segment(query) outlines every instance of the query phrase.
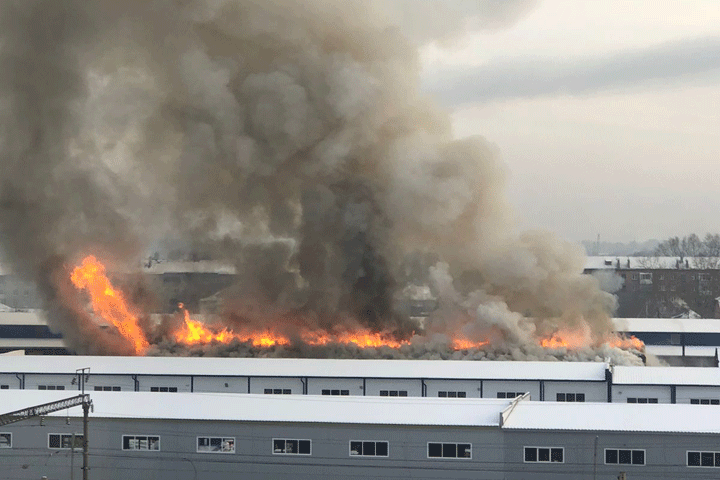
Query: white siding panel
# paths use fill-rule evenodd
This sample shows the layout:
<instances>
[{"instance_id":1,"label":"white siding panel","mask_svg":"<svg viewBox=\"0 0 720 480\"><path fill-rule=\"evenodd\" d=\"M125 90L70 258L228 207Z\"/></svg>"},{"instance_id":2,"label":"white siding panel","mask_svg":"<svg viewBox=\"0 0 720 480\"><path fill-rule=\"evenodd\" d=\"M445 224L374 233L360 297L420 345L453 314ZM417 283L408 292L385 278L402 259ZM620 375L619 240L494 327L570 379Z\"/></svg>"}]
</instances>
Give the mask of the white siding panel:
<instances>
[{"instance_id":1,"label":"white siding panel","mask_svg":"<svg viewBox=\"0 0 720 480\"><path fill-rule=\"evenodd\" d=\"M408 391L407 395L410 397L418 397L422 396L422 385L420 379L367 379L366 384L366 395L371 396L379 396L381 390L387 390Z\"/></svg>"},{"instance_id":2,"label":"white siding panel","mask_svg":"<svg viewBox=\"0 0 720 480\"><path fill-rule=\"evenodd\" d=\"M290 389L293 395L303 393L303 386L300 378L267 377L251 377L250 382L250 392L254 394L264 394L264 389Z\"/></svg>"},{"instance_id":3,"label":"white siding panel","mask_svg":"<svg viewBox=\"0 0 720 480\"><path fill-rule=\"evenodd\" d=\"M671 390L669 386L647 385L614 385L612 394L613 398L613 403L626 403L628 397L641 398L658 398L658 403L671 403Z\"/></svg>"},{"instance_id":4,"label":"white siding panel","mask_svg":"<svg viewBox=\"0 0 720 480\"><path fill-rule=\"evenodd\" d=\"M350 395L359 396L363 396L363 380L359 378L356 379L340 378L335 379L331 378L308 378L308 394L313 395L321 395L323 389L348 390Z\"/></svg>"},{"instance_id":5,"label":"white siding panel","mask_svg":"<svg viewBox=\"0 0 720 480\"><path fill-rule=\"evenodd\" d=\"M581 393L585 394L585 402L607 402L607 384L598 382L556 382L546 381L544 384L544 397L545 401L557 401L557 393Z\"/></svg>"},{"instance_id":6,"label":"white siding panel","mask_svg":"<svg viewBox=\"0 0 720 480\"><path fill-rule=\"evenodd\" d=\"M485 381L483 385L483 398L497 398L497 392L516 392L525 393L529 392L531 400L539 400L540 396L540 390L539 381Z\"/></svg>"},{"instance_id":7,"label":"white siding panel","mask_svg":"<svg viewBox=\"0 0 720 480\"><path fill-rule=\"evenodd\" d=\"M427 397L438 397L438 391L461 391L466 392L467 398L481 398L482 382L480 381L466 380L426 380Z\"/></svg>"},{"instance_id":8,"label":"white siding panel","mask_svg":"<svg viewBox=\"0 0 720 480\"><path fill-rule=\"evenodd\" d=\"M138 376L139 386L139 391L144 392L150 392L152 387L176 387L179 392L191 392L191 381L190 376L174 376L164 375L160 376L146 375L142 376Z\"/></svg>"},{"instance_id":9,"label":"white siding panel","mask_svg":"<svg viewBox=\"0 0 720 480\"><path fill-rule=\"evenodd\" d=\"M720 399L720 387L710 387L688 386L678 386L676 389L676 403L690 403L690 399L694 398L699 399Z\"/></svg>"},{"instance_id":10,"label":"white siding panel","mask_svg":"<svg viewBox=\"0 0 720 480\"><path fill-rule=\"evenodd\" d=\"M233 393L248 393L248 384L247 377L225 377L195 376L193 382L193 391L196 392Z\"/></svg>"}]
</instances>

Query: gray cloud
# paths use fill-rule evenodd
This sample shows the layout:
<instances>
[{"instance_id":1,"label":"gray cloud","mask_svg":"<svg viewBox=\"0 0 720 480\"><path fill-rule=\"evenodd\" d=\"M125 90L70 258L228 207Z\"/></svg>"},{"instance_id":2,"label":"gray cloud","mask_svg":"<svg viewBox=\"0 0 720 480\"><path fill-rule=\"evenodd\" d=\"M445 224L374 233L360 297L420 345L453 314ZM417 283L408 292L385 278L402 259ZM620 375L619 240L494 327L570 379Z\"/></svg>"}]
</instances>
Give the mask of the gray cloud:
<instances>
[{"instance_id":1,"label":"gray cloud","mask_svg":"<svg viewBox=\"0 0 720 480\"><path fill-rule=\"evenodd\" d=\"M686 39L638 50L622 52L614 55L575 60L541 59L526 59L500 60L472 69L442 71L428 74L424 80L423 89L434 94L450 106L469 102L508 98L523 98L564 94L583 94L612 89L619 89L656 82L665 83L683 78L696 78L720 69L720 37L705 37L694 39Z\"/></svg>"}]
</instances>

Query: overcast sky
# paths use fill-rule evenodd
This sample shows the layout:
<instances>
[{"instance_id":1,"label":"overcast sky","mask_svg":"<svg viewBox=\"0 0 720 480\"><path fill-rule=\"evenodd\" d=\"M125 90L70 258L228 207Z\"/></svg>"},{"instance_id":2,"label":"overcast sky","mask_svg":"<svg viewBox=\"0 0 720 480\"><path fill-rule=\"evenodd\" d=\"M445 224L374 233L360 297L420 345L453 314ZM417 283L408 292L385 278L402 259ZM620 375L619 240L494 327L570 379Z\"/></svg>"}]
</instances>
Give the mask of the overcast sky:
<instances>
[{"instance_id":1,"label":"overcast sky","mask_svg":"<svg viewBox=\"0 0 720 480\"><path fill-rule=\"evenodd\" d=\"M720 232L720 5L717 0L688 0L671 2L612 0L595 1L541 0L511 27L467 35L452 50L431 45L423 49L423 87L452 111L456 137L481 134L499 146L509 171L508 194L522 228L544 228L570 240L594 240L599 233L605 241L644 240L693 233Z\"/></svg>"}]
</instances>

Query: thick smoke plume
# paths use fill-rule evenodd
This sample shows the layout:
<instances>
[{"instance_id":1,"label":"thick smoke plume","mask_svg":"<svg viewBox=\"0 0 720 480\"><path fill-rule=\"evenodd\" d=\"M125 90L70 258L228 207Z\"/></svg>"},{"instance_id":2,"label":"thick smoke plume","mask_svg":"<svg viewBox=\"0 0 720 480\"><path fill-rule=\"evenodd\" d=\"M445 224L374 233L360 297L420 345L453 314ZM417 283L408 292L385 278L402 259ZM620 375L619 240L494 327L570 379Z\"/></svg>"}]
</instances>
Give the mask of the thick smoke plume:
<instances>
[{"instance_id":1,"label":"thick smoke plume","mask_svg":"<svg viewBox=\"0 0 720 480\"><path fill-rule=\"evenodd\" d=\"M258 323L291 317L327 330L345 322L407 338L421 331L397 305L397 296L408 284L429 285L441 305L422 327L427 334L418 352L392 354L418 357L433 356L433 336L459 333L471 340L493 337L495 353L481 353L486 357L544 357L530 347L533 339L560 329L582 330L597 339L609 332L614 298L600 290L596 279L581 274L583 259L579 249L540 232L515 237L504 193L505 172L494 146L481 137L453 139L448 115L419 93L418 43L436 40L446 46L471 28L497 28L522 16L532 1L427 2L418 10L415 2L334 1L112 0L7 0L0 11L0 94L2 126L0 136L0 231L5 254L17 273L33 278L44 288L49 320L80 353L127 353L128 348L97 328L68 282L68 265L93 252L112 265L126 265L157 239L176 239L236 263L241 278L226 300L227 322ZM176 348L168 345L157 350L172 353Z\"/></svg>"}]
</instances>

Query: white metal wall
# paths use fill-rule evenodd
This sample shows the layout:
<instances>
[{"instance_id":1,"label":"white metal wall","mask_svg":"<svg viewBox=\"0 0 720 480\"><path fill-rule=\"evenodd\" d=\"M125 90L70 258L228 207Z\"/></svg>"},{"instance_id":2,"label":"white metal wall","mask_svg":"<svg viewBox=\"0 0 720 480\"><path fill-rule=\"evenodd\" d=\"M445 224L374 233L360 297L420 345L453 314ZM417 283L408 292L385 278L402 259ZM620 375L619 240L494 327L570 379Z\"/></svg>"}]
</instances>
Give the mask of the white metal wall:
<instances>
[{"instance_id":1,"label":"white metal wall","mask_svg":"<svg viewBox=\"0 0 720 480\"><path fill-rule=\"evenodd\" d=\"M529 392L532 400L540 400L540 390L539 381L512 381L486 380L483 383L483 398L497 398L497 392L509 392L524 393Z\"/></svg>"},{"instance_id":2,"label":"white metal wall","mask_svg":"<svg viewBox=\"0 0 720 480\"><path fill-rule=\"evenodd\" d=\"M263 394L265 389L290 389L292 394L303 394L303 386L300 378L267 377L250 377L250 393L255 394Z\"/></svg>"},{"instance_id":3,"label":"white metal wall","mask_svg":"<svg viewBox=\"0 0 720 480\"><path fill-rule=\"evenodd\" d=\"M150 375L137 376L139 383L139 391L149 392L152 387L176 387L179 392L191 392L191 381L190 376Z\"/></svg>"},{"instance_id":4,"label":"white metal wall","mask_svg":"<svg viewBox=\"0 0 720 480\"><path fill-rule=\"evenodd\" d=\"M387 390L408 391L407 395L410 397L418 397L422 396L422 384L420 379L366 379L366 395L371 396L379 396L381 390Z\"/></svg>"},{"instance_id":5,"label":"white metal wall","mask_svg":"<svg viewBox=\"0 0 720 480\"><path fill-rule=\"evenodd\" d=\"M221 377L195 376L193 380L193 392L207 392L230 393L247 393L248 387L247 377Z\"/></svg>"},{"instance_id":6,"label":"white metal wall","mask_svg":"<svg viewBox=\"0 0 720 480\"><path fill-rule=\"evenodd\" d=\"M643 398L658 398L658 403L671 403L671 388L668 386L646 385L614 385L612 391L612 399L614 403L626 403L628 397Z\"/></svg>"},{"instance_id":7,"label":"white metal wall","mask_svg":"<svg viewBox=\"0 0 720 480\"><path fill-rule=\"evenodd\" d=\"M438 397L438 392L441 391L465 392L467 398L481 398L482 382L479 380L451 380L429 379L425 381L426 387L426 393L427 397Z\"/></svg>"},{"instance_id":8,"label":"white metal wall","mask_svg":"<svg viewBox=\"0 0 720 480\"><path fill-rule=\"evenodd\" d=\"M601 382L588 382L574 381L568 382L544 381L544 401L557 401L557 393L583 393L585 396L585 402L607 402L607 383Z\"/></svg>"},{"instance_id":9,"label":"white metal wall","mask_svg":"<svg viewBox=\"0 0 720 480\"><path fill-rule=\"evenodd\" d=\"M676 386L676 403L690 403L690 399L720 399L720 387L716 386Z\"/></svg>"},{"instance_id":10,"label":"white metal wall","mask_svg":"<svg viewBox=\"0 0 720 480\"><path fill-rule=\"evenodd\" d=\"M363 396L363 380L360 378L347 379L347 378L316 378L308 378L308 394L315 395L321 395L323 389L338 390L349 390L349 395L356 396Z\"/></svg>"}]
</instances>

